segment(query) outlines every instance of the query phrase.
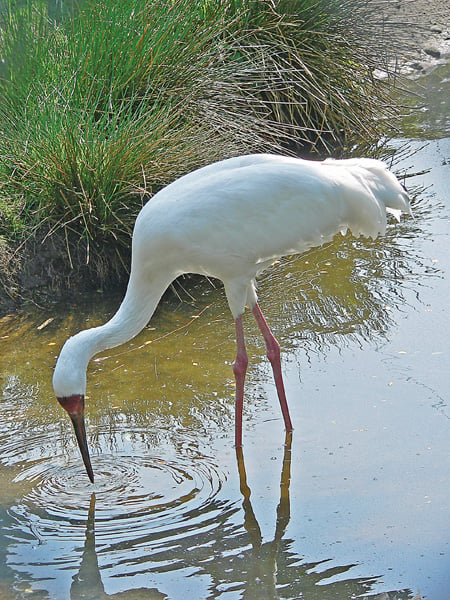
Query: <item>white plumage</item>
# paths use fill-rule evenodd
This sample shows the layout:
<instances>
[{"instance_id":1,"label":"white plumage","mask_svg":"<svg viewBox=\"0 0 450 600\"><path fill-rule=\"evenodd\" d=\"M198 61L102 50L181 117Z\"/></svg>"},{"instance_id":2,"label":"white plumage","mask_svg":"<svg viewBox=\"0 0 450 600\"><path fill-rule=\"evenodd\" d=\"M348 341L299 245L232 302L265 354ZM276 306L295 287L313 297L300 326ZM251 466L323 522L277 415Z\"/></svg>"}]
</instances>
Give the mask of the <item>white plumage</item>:
<instances>
[{"instance_id":1,"label":"white plumage","mask_svg":"<svg viewBox=\"0 0 450 600\"><path fill-rule=\"evenodd\" d=\"M408 195L396 178L381 161L370 159L327 160L320 162L266 154L259 154L228 159L197 170L180 178L157 193L143 208L137 218L133 234L131 273L126 295L117 313L105 325L83 331L68 340L62 350L54 370L53 383L55 394L72 418L88 472L93 480L84 430L83 412L87 364L94 354L123 343L137 335L149 321L164 291L175 278L184 273L199 273L223 280L228 303L236 322L238 351L234 367L236 379L236 445L241 443L243 385L247 363L241 317L246 305L251 308L264 336L273 369L286 427L292 428L286 403L279 361L279 347L266 324L257 303L255 277L281 256L300 253L331 240L335 234L349 230L357 237L362 235L374 238L386 231L386 211L392 211L398 219L400 212L410 213Z\"/></svg>"}]
</instances>

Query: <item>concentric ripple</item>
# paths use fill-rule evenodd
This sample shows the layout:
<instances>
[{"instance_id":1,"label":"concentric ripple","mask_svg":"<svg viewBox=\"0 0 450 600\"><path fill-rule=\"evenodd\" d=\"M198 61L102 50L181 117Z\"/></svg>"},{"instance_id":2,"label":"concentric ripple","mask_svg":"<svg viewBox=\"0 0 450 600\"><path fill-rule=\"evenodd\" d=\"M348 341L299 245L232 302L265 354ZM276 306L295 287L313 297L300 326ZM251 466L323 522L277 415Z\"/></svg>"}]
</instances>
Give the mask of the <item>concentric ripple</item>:
<instances>
[{"instance_id":1,"label":"concentric ripple","mask_svg":"<svg viewBox=\"0 0 450 600\"><path fill-rule=\"evenodd\" d=\"M91 458L95 474L95 485L89 482L80 459L76 464L64 467L39 463L22 472L19 479L35 479L39 470L39 479L26 498L27 502L46 509L57 519L73 519L75 515L86 518L86 511L92 492L96 497L96 518L98 522L124 518L128 520L127 527L128 532L135 518L141 527L143 517L147 523L154 519L177 518L186 510L192 511L211 501L220 488L223 477L209 458L198 453L181 454L172 452L170 456L142 454L100 454Z\"/></svg>"},{"instance_id":2,"label":"concentric ripple","mask_svg":"<svg viewBox=\"0 0 450 600\"><path fill-rule=\"evenodd\" d=\"M203 451L198 440L186 429L153 422L153 429L129 421L112 430L110 423L97 426L91 446L91 456L96 484L91 484L87 476L77 447L70 430L56 422L44 424L28 412L34 404L4 395L0 411L5 430L0 440L0 464L11 483L11 500L5 525L9 536L17 541L14 552L18 557L31 541L39 551L42 546L55 545L55 554L59 560L66 556L66 567L74 562L74 543L79 549L85 541L88 521L95 525L96 542L111 548L119 546L133 548L144 540L148 542L156 534L158 546L163 549L165 541L199 531L208 523L211 511L216 514L217 496L226 477L218 468L213 458ZM48 547L39 560L44 566L51 551ZM26 390L25 398L32 397L30 390ZM13 499L21 496L20 503Z\"/></svg>"},{"instance_id":3,"label":"concentric ripple","mask_svg":"<svg viewBox=\"0 0 450 600\"><path fill-rule=\"evenodd\" d=\"M113 445L105 430L100 431L91 457L96 483L90 484L77 449L72 444L68 454L51 434L47 437L47 447L43 446L42 431L28 437L19 465L21 469L13 481L26 490L20 502L9 507L4 530L10 541L7 562L15 571L21 571L26 564L30 569L29 552L33 552L32 577L57 597L56 584L67 593L74 576L90 589L99 581L98 557L102 554L103 576L123 577L134 586L141 586L141 577L147 578L149 572L158 573L161 565L165 565L163 571L186 569L190 549L209 546L216 536L215 531L235 508L221 502L217 496L227 475L219 471L214 460L199 449L198 444L186 431L168 435L164 442L148 447L142 430L129 428L122 439L115 437ZM114 452L101 451L114 446ZM32 448L35 440L41 449ZM55 580L55 568L59 573Z\"/></svg>"}]
</instances>

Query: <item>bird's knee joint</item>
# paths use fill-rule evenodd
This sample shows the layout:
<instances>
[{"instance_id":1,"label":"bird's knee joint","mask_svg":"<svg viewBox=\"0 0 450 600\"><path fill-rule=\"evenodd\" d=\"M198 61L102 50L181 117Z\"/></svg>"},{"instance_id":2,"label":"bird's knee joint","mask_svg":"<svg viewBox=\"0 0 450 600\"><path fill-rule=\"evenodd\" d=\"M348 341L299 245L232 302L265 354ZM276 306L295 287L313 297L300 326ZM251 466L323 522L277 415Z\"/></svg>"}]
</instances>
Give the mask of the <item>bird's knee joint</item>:
<instances>
[{"instance_id":1,"label":"bird's knee joint","mask_svg":"<svg viewBox=\"0 0 450 600\"><path fill-rule=\"evenodd\" d=\"M233 363L233 365L232 365L235 376L244 375L245 375L247 368L248 364L248 360L247 356L242 355L238 355Z\"/></svg>"},{"instance_id":2,"label":"bird's knee joint","mask_svg":"<svg viewBox=\"0 0 450 600\"><path fill-rule=\"evenodd\" d=\"M267 345L267 351L266 355L270 362L277 361L280 359L281 353L280 346L277 340L273 339L270 344Z\"/></svg>"}]
</instances>

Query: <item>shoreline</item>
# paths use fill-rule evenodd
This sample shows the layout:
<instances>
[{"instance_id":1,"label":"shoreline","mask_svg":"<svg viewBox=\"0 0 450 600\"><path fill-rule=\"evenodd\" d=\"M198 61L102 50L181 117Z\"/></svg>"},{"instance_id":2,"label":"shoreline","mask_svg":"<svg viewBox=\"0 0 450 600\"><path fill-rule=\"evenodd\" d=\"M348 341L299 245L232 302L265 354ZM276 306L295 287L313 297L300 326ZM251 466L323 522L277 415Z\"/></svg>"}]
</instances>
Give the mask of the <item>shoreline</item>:
<instances>
[{"instance_id":1,"label":"shoreline","mask_svg":"<svg viewBox=\"0 0 450 600\"><path fill-rule=\"evenodd\" d=\"M397 68L400 75L415 78L426 75L439 65L444 64L450 60L450 24L448 0L396 0L387 0L385 10L386 22L398 24L399 28L399 35L405 37L405 45L408 49L403 55L398 57L400 63Z\"/></svg>"}]
</instances>

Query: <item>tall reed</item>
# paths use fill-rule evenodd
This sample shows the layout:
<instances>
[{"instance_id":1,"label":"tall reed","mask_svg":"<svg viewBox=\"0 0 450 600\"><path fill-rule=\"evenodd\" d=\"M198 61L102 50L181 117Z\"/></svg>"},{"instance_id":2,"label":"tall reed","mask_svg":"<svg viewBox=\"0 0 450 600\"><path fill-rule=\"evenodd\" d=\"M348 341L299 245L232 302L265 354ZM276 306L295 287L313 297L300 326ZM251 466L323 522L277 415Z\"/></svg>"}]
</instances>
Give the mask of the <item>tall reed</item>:
<instances>
[{"instance_id":1,"label":"tall reed","mask_svg":"<svg viewBox=\"0 0 450 600\"><path fill-rule=\"evenodd\" d=\"M109 277L106 256L126 257L133 222L141 205L158 189L189 170L224 157L256 151L298 151L341 146L359 139L374 141L382 134L385 117L394 115L386 86L376 83L371 74L383 48L367 26L367 3L363 0L205 0L193 3L189 0L98 0L69 4L65 18L55 20L43 0L7 0L0 21L0 238L17 241L57 237L67 250L65 270L77 267L76 260L88 264L88 271L100 280ZM74 253L74 248L83 247L83 253Z\"/></svg>"}]
</instances>

